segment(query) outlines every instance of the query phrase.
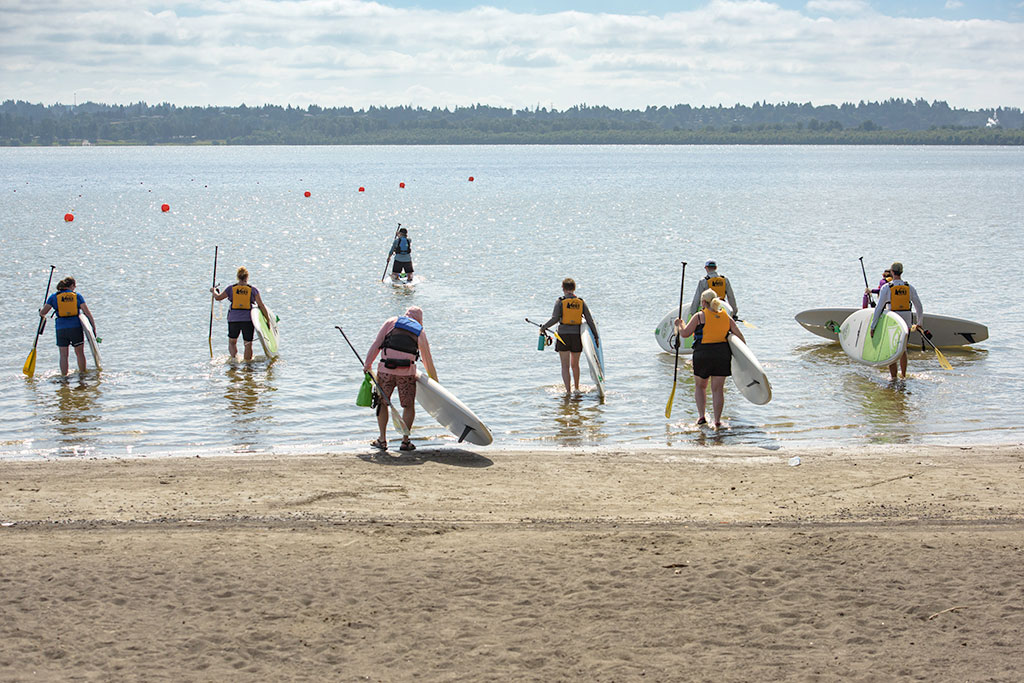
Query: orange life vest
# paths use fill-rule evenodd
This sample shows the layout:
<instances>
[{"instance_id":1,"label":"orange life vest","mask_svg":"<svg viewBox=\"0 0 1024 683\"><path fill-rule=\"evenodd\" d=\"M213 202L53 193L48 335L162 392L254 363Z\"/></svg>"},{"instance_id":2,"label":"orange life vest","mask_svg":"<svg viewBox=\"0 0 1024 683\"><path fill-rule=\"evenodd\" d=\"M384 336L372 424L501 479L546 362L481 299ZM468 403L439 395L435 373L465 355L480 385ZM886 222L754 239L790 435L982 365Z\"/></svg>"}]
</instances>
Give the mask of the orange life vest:
<instances>
[{"instance_id":1,"label":"orange life vest","mask_svg":"<svg viewBox=\"0 0 1024 683\"><path fill-rule=\"evenodd\" d=\"M582 299L577 297L561 297L561 314L560 323L564 325L578 325L582 324L583 318L583 307L584 303Z\"/></svg>"},{"instance_id":2,"label":"orange life vest","mask_svg":"<svg viewBox=\"0 0 1024 683\"><path fill-rule=\"evenodd\" d=\"M76 293L70 290L57 292L57 313L58 317L65 318L75 317L79 316L78 296Z\"/></svg>"},{"instance_id":3,"label":"orange life vest","mask_svg":"<svg viewBox=\"0 0 1024 683\"><path fill-rule=\"evenodd\" d=\"M231 303L231 308L235 310L248 310L252 308L252 290L251 286L237 284L232 286Z\"/></svg>"},{"instance_id":4,"label":"orange life vest","mask_svg":"<svg viewBox=\"0 0 1024 683\"><path fill-rule=\"evenodd\" d=\"M706 280L707 288L715 291L717 297L724 300L726 296L726 279L721 276L716 276L714 277L707 277Z\"/></svg>"},{"instance_id":5,"label":"orange life vest","mask_svg":"<svg viewBox=\"0 0 1024 683\"><path fill-rule=\"evenodd\" d=\"M730 318L727 312L723 311L711 311L704 308L704 323L701 344L723 343L727 341L727 335L730 330Z\"/></svg>"},{"instance_id":6,"label":"orange life vest","mask_svg":"<svg viewBox=\"0 0 1024 683\"><path fill-rule=\"evenodd\" d=\"M894 311L911 311L910 286L905 282L900 280L889 283L890 295L890 308Z\"/></svg>"}]
</instances>

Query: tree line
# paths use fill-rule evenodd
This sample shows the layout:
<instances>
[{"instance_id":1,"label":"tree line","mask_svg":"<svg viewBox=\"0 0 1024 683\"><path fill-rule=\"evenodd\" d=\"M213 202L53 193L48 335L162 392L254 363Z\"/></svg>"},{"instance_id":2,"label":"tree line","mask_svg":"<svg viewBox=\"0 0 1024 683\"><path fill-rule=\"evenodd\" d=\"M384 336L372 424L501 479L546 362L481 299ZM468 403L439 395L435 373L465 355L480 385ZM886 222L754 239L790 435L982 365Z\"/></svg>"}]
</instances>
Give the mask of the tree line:
<instances>
[{"instance_id":1,"label":"tree line","mask_svg":"<svg viewBox=\"0 0 1024 683\"><path fill-rule=\"evenodd\" d=\"M278 105L181 107L167 103L48 105L11 100L0 103L0 145L145 144L263 144L286 145L319 144L845 144L1024 145L1024 115L1019 107L973 110L952 108L944 101L893 99L880 102L820 106L793 103L698 107L683 104L637 109L620 109L583 104L560 110L540 107L517 109L477 105L453 108L391 107L283 107Z\"/></svg>"}]
</instances>

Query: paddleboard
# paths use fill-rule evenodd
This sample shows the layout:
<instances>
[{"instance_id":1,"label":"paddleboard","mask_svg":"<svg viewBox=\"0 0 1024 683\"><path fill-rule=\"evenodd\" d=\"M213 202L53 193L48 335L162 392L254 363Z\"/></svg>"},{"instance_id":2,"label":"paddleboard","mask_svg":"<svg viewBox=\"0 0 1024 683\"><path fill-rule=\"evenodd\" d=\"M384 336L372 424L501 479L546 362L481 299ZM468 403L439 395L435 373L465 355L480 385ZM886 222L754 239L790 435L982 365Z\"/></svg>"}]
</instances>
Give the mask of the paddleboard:
<instances>
[{"instance_id":1,"label":"paddleboard","mask_svg":"<svg viewBox=\"0 0 1024 683\"><path fill-rule=\"evenodd\" d=\"M79 313L79 319L84 332L84 336L93 357L95 367L98 371L102 369L101 357L96 336L87 316L83 313Z\"/></svg>"},{"instance_id":2,"label":"paddleboard","mask_svg":"<svg viewBox=\"0 0 1024 683\"><path fill-rule=\"evenodd\" d=\"M965 319L942 315L926 314L922 326L932 334L931 342L937 347L951 347L968 345L986 340L989 336L988 328L984 325ZM795 316L796 321L807 330L818 336L835 341L839 340L838 330L844 320L860 309L850 308L821 308L805 310ZM907 346L920 346L925 345L919 332L910 332Z\"/></svg>"},{"instance_id":3,"label":"paddleboard","mask_svg":"<svg viewBox=\"0 0 1024 683\"><path fill-rule=\"evenodd\" d=\"M585 326L587 332L581 335L582 341L583 351L586 358L591 377L597 387L598 393L601 398L605 397L603 364L600 359L598 347L594 344L594 335L589 323Z\"/></svg>"},{"instance_id":4,"label":"paddleboard","mask_svg":"<svg viewBox=\"0 0 1024 683\"><path fill-rule=\"evenodd\" d=\"M488 428L473 412L454 395L425 373L418 372L416 398L423 409L458 438L460 443L465 441L482 446L491 445L493 438Z\"/></svg>"},{"instance_id":5,"label":"paddleboard","mask_svg":"<svg viewBox=\"0 0 1024 683\"><path fill-rule=\"evenodd\" d=\"M664 351L675 354L675 331L673 322L678 316L678 307L669 312L661 321L655 329L655 336L659 345ZM679 350L680 355L691 355L694 340L693 335L684 338ZM724 309L731 317L733 314L733 310L726 300L719 300L722 302ZM688 316L685 321L688 323L690 319Z\"/></svg>"},{"instance_id":6,"label":"paddleboard","mask_svg":"<svg viewBox=\"0 0 1024 683\"><path fill-rule=\"evenodd\" d=\"M254 325L256 334L267 358L272 360L278 356L278 348L279 344L278 331L276 317L268 306L267 310L273 321L268 321L258 306L251 309L251 319Z\"/></svg>"},{"instance_id":7,"label":"paddleboard","mask_svg":"<svg viewBox=\"0 0 1024 683\"><path fill-rule=\"evenodd\" d=\"M416 281L409 282L406 275L408 274L402 273L398 279L391 278L391 285L396 288L401 289L414 289L416 285Z\"/></svg>"},{"instance_id":8,"label":"paddleboard","mask_svg":"<svg viewBox=\"0 0 1024 683\"><path fill-rule=\"evenodd\" d=\"M908 334L907 324L900 316L888 311L881 316L872 337L870 330L874 309L869 308L856 310L840 326L839 340L844 351L852 359L860 363L877 367L887 366L898 360L906 349Z\"/></svg>"},{"instance_id":9,"label":"paddleboard","mask_svg":"<svg viewBox=\"0 0 1024 683\"><path fill-rule=\"evenodd\" d=\"M772 394L771 386L766 374L757 359L744 342L734 335L730 333L728 340L732 354L731 367L732 378L742 395L749 401L758 405L766 404L771 400Z\"/></svg>"}]
</instances>

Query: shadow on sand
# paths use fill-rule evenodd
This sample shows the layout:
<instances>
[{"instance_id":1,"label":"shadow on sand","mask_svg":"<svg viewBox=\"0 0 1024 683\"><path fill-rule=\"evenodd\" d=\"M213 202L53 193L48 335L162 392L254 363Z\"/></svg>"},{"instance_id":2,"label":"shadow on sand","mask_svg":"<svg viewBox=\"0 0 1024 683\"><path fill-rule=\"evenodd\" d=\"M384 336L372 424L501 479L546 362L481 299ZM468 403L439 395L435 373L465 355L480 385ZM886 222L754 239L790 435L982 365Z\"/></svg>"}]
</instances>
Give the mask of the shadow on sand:
<instances>
[{"instance_id":1,"label":"shadow on sand","mask_svg":"<svg viewBox=\"0 0 1024 683\"><path fill-rule=\"evenodd\" d=\"M393 466L405 466L420 465L430 462L457 467L482 468L493 466L493 461L486 457L474 452L456 448L440 446L435 448L427 447L419 447L416 451L408 452L375 451L371 453L357 455L361 460L375 464Z\"/></svg>"}]
</instances>

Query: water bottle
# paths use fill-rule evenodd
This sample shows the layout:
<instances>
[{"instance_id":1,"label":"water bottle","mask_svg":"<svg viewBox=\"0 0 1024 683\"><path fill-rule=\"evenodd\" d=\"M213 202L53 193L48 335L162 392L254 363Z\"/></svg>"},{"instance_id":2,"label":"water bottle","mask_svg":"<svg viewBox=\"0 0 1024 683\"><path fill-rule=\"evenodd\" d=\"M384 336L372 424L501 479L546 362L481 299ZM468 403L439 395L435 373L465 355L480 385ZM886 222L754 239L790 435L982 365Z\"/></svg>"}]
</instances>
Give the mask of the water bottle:
<instances>
[{"instance_id":1,"label":"water bottle","mask_svg":"<svg viewBox=\"0 0 1024 683\"><path fill-rule=\"evenodd\" d=\"M543 351L545 346L546 339L545 338L545 334L541 333L538 338L537 349L539 351Z\"/></svg>"}]
</instances>

